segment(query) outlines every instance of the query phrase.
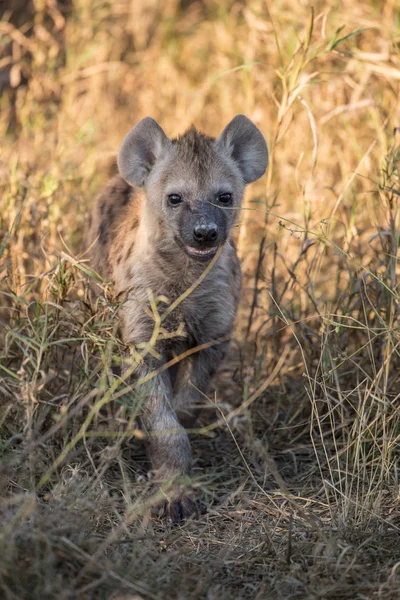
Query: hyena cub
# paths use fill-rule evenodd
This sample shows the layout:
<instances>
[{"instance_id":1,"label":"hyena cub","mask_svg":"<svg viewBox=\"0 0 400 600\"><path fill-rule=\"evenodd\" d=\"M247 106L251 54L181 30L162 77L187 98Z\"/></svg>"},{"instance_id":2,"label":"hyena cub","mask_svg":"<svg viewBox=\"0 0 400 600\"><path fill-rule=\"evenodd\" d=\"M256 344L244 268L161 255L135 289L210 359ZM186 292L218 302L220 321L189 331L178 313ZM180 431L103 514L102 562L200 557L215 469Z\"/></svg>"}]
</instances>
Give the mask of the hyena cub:
<instances>
[{"instance_id":1,"label":"hyena cub","mask_svg":"<svg viewBox=\"0 0 400 600\"><path fill-rule=\"evenodd\" d=\"M231 235L242 201L245 185L258 179L265 172L268 161L267 145L259 129L243 115L237 115L216 140L192 128L176 139L169 139L154 119L144 118L125 136L118 155L119 174L110 181L95 202L90 222L90 242L94 267L105 277L113 281L116 293L126 292L121 308L121 329L124 343L141 351L152 337L156 324L150 308L150 290L161 316L165 315L155 346L136 370L133 382L151 372L160 371L155 377L147 380L141 420L148 442L148 452L158 481L175 480L162 507L168 511L173 521L180 521L197 512L192 496L178 484L190 474L191 452L189 439L178 417L206 394L211 379L226 353L237 309L241 279L239 263ZM191 352L174 367L162 370L161 366L173 358L198 347L203 349ZM214 257L216 262L197 286L193 286ZM179 298L181 300L172 311L167 308ZM191 292L182 300L182 295L192 286Z\"/></svg>"}]
</instances>

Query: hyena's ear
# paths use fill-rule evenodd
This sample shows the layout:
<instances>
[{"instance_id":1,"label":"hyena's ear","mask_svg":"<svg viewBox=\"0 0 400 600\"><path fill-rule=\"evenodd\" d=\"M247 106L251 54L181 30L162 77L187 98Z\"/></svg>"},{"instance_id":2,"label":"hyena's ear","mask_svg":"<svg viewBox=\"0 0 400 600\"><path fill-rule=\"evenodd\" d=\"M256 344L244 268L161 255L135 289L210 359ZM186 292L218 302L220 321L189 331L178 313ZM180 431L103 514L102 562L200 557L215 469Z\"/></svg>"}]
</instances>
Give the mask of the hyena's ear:
<instances>
[{"instance_id":1,"label":"hyena's ear","mask_svg":"<svg viewBox=\"0 0 400 600\"><path fill-rule=\"evenodd\" d=\"M235 160L240 169L244 182L247 184L256 180L263 175L268 165L268 149L264 137L260 131L248 118L243 115L237 115L225 128L215 143L218 149L226 153Z\"/></svg>"},{"instance_id":2,"label":"hyena's ear","mask_svg":"<svg viewBox=\"0 0 400 600\"><path fill-rule=\"evenodd\" d=\"M147 117L140 121L125 137L121 145L118 155L118 166L121 176L131 185L140 187L144 186L154 164L171 146L171 142L157 122L153 118Z\"/></svg>"}]
</instances>

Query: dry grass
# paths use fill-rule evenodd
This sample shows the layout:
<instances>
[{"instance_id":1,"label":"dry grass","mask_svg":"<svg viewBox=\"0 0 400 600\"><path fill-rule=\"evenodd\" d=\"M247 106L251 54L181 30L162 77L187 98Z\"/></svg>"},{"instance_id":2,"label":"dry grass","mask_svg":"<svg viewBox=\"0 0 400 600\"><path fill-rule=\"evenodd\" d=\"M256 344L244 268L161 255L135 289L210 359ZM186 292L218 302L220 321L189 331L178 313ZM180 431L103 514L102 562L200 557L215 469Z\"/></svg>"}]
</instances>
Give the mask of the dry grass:
<instances>
[{"instance_id":1,"label":"dry grass","mask_svg":"<svg viewBox=\"0 0 400 600\"><path fill-rule=\"evenodd\" d=\"M383 3L355 0L308 2L216 1L54 0L12 1L1 17L0 129L1 144L0 340L0 596L5 599L90 598L325 599L396 599L400 598L399 483L400 392L399 265L400 211L399 142L392 130L400 125L400 10L395 0ZM120 139L145 114L157 118L171 136L193 123L214 135L239 111L254 119L266 135L272 157L268 175L251 188L237 235L246 278L236 341L230 360L220 375L199 429L192 437L196 464L195 483L208 510L199 520L180 527L146 520L148 468L137 422L138 397L128 394L111 368L118 358L117 306L107 285L97 303L88 296L86 259L76 262L89 204L106 179Z\"/></svg>"}]
</instances>

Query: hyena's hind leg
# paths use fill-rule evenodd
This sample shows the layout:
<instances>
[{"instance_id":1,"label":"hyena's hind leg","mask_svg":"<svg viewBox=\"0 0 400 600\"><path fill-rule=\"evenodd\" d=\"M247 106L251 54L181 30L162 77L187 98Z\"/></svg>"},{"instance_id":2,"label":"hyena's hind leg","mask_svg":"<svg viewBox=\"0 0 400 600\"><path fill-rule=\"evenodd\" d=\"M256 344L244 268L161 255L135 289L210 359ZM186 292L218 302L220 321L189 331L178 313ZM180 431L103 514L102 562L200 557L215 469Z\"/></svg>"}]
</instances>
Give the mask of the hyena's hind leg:
<instances>
[{"instance_id":1,"label":"hyena's hind leg","mask_svg":"<svg viewBox=\"0 0 400 600\"><path fill-rule=\"evenodd\" d=\"M179 481L190 476L191 468L191 450L188 437L183 427L179 422L172 404L172 390L171 383L168 373L163 372L140 386L139 393L144 395L141 421L147 437L147 449L155 475L155 480L161 484L166 483L165 499L151 511L154 516L168 512L173 522L179 522L197 513L197 506L190 493ZM151 369L143 365L137 374L140 378L152 373ZM172 487L167 487L170 482Z\"/></svg>"},{"instance_id":2,"label":"hyena's hind leg","mask_svg":"<svg viewBox=\"0 0 400 600\"><path fill-rule=\"evenodd\" d=\"M189 429L193 427L205 401L213 376L226 355L229 346L229 342L224 342L212 347L201 351L182 361L178 370L174 390L174 406L180 422L185 428Z\"/></svg>"}]
</instances>

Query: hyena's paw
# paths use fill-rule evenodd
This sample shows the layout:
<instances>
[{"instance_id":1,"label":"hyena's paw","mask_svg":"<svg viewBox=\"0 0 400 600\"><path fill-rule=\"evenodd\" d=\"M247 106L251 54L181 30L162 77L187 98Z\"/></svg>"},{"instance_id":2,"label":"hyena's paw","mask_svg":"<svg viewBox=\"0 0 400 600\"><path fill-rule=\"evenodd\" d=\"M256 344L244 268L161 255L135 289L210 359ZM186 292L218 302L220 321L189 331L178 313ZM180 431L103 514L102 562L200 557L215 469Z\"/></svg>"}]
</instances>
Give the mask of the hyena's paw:
<instances>
[{"instance_id":1,"label":"hyena's paw","mask_svg":"<svg viewBox=\"0 0 400 600\"><path fill-rule=\"evenodd\" d=\"M168 498L167 498L152 508L151 513L152 517L157 518L170 518L173 524L181 523L191 518L195 518L199 516L200 512L199 504L195 499L192 494L179 492L179 494L170 493Z\"/></svg>"}]
</instances>

